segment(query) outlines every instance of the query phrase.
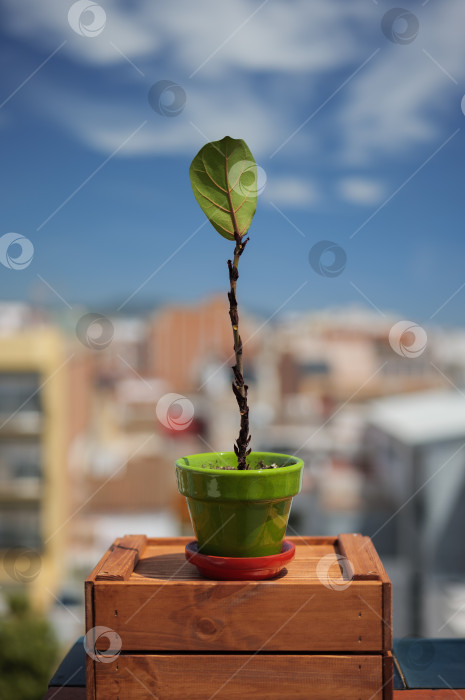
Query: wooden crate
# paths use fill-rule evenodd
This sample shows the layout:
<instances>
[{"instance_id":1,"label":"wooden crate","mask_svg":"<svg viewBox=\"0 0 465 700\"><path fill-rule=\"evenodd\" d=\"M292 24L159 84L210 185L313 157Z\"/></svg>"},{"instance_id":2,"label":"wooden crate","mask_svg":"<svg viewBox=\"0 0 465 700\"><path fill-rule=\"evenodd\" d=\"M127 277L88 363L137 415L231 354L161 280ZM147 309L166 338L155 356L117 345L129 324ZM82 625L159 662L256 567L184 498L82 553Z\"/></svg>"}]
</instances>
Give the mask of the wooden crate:
<instances>
[{"instance_id":1,"label":"wooden crate","mask_svg":"<svg viewBox=\"0 0 465 700\"><path fill-rule=\"evenodd\" d=\"M195 700L254 698L258 700L290 698L345 700L392 700L392 675L391 584L369 538L351 534L334 537L290 538L296 546L296 557L276 579L265 581L213 581L202 578L194 567L185 560L184 549L190 538L168 538L148 539L144 536L127 536L115 541L86 582L86 623L91 651L87 656L88 700L140 700L155 697L159 700L178 700L183 696ZM97 628L108 628L116 650L113 660L93 658L108 647L108 638ZM98 629L93 639L91 630Z\"/></svg>"}]
</instances>

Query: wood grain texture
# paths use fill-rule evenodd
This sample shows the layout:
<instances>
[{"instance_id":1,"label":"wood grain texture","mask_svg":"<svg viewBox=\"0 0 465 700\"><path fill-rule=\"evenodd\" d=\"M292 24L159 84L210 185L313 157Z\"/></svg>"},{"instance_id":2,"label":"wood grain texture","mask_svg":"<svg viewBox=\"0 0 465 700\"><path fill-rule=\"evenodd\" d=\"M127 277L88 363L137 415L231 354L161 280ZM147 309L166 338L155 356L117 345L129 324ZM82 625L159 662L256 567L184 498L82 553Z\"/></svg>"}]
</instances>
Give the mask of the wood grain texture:
<instances>
[{"instance_id":1,"label":"wood grain texture","mask_svg":"<svg viewBox=\"0 0 465 700\"><path fill-rule=\"evenodd\" d=\"M127 581L132 574L141 554L146 547L147 539L145 535L127 535L122 538L118 539L111 547L108 555L96 575L96 580L117 581Z\"/></svg>"},{"instance_id":2,"label":"wood grain texture","mask_svg":"<svg viewBox=\"0 0 465 700\"><path fill-rule=\"evenodd\" d=\"M352 534L341 534L338 536L337 549L342 556L347 560L346 566L351 573L349 575L355 580L378 580L380 572L376 562L371 559L366 546L370 538L369 538L356 533Z\"/></svg>"},{"instance_id":3,"label":"wood grain texture","mask_svg":"<svg viewBox=\"0 0 465 700\"><path fill-rule=\"evenodd\" d=\"M388 651L383 654L382 659L383 683L383 696L384 700L390 700L393 698L394 684L394 661L393 656L391 651Z\"/></svg>"},{"instance_id":4,"label":"wood grain texture","mask_svg":"<svg viewBox=\"0 0 465 700\"><path fill-rule=\"evenodd\" d=\"M85 622L87 631L91 630L94 626L94 597L93 599L94 587L92 581L87 580L85 583ZM86 653L86 680L87 700L95 700L95 685L94 662ZM95 571L94 569L93 575L95 575Z\"/></svg>"},{"instance_id":5,"label":"wood grain texture","mask_svg":"<svg viewBox=\"0 0 465 700\"><path fill-rule=\"evenodd\" d=\"M123 650L211 651L337 651L378 652L382 649L381 604L381 591L379 582L362 582L342 591L329 590L317 583L298 584L283 590L269 583L243 582L240 586L225 582L218 582L213 586L203 581L187 586L183 583L169 581L144 587L127 582L123 587L95 585L95 624L112 628L121 636Z\"/></svg>"},{"instance_id":6,"label":"wood grain texture","mask_svg":"<svg viewBox=\"0 0 465 700\"><path fill-rule=\"evenodd\" d=\"M98 700L148 700L153 697L163 700L179 700L184 697L193 700L241 700L245 698L256 698L260 700L304 700L383 700L381 685L382 672L380 656L328 656L266 655L188 655L181 657L173 655L138 655L124 654L111 664L99 664L96 669Z\"/></svg>"},{"instance_id":7,"label":"wood grain texture","mask_svg":"<svg viewBox=\"0 0 465 700\"><path fill-rule=\"evenodd\" d=\"M370 538L366 536L364 546L369 557L378 571L379 577L382 583L383 598L382 602L383 612L383 649L386 650L392 649L393 641L392 614L392 584L382 563Z\"/></svg>"},{"instance_id":8,"label":"wood grain texture","mask_svg":"<svg viewBox=\"0 0 465 700\"><path fill-rule=\"evenodd\" d=\"M382 585L382 617L380 621L382 625L383 639L382 649L386 651L392 649L392 585L382 563L370 538L357 534L339 534L337 546L340 553L347 561L346 565L354 580L378 579Z\"/></svg>"},{"instance_id":9,"label":"wood grain texture","mask_svg":"<svg viewBox=\"0 0 465 700\"><path fill-rule=\"evenodd\" d=\"M415 690L403 691L394 691L393 700L458 700L465 700L465 690ZM54 688L48 691L43 698L43 700L86 700L86 690L83 688L62 688L58 689Z\"/></svg>"},{"instance_id":10,"label":"wood grain texture","mask_svg":"<svg viewBox=\"0 0 465 700\"><path fill-rule=\"evenodd\" d=\"M296 557L281 574L273 580L253 582L213 581L201 577L196 568L185 560L184 550L189 538L148 539L131 576L127 581L106 581L94 576L93 589L95 616L93 624L111 628L121 636L123 651L284 651L381 653L385 643L383 624L383 580L371 578L363 581L361 569L357 569L358 579L351 580L345 567L339 564L338 540L334 538L290 538L296 546ZM365 569L372 573L373 562L364 553Z\"/></svg>"}]
</instances>

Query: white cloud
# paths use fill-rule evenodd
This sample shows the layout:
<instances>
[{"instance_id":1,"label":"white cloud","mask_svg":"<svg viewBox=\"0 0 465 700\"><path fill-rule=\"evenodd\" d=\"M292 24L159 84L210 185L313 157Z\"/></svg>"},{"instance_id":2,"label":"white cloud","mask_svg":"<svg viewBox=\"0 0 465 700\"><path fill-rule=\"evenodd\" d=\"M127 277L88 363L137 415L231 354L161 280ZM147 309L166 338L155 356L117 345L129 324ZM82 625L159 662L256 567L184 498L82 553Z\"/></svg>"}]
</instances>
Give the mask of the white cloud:
<instances>
[{"instance_id":1,"label":"white cloud","mask_svg":"<svg viewBox=\"0 0 465 700\"><path fill-rule=\"evenodd\" d=\"M433 3L418 11L420 26L418 37L409 45L392 44L380 36L381 51L347 88L345 105L339 111L338 122L344 142L342 155L345 163L358 164L374 163L379 155L406 156L416 145L428 142L437 144L444 132L443 117L453 109L453 114L460 109L459 99L455 111L453 101L455 92L454 81L458 82L465 80L465 44L463 40L463 28L465 21L465 6L461 0L450 0L447 4L447 11ZM427 53L441 66L443 70L433 62Z\"/></svg>"},{"instance_id":2,"label":"white cloud","mask_svg":"<svg viewBox=\"0 0 465 700\"><path fill-rule=\"evenodd\" d=\"M300 208L311 209L322 200L315 184L308 180L291 176L282 176L280 177L274 177L267 180L263 195L266 200L279 207Z\"/></svg>"},{"instance_id":3,"label":"white cloud","mask_svg":"<svg viewBox=\"0 0 465 700\"><path fill-rule=\"evenodd\" d=\"M206 75L217 74L225 70L242 68L247 71L318 71L331 69L343 65L348 58L359 56L360 50L356 37L346 28L344 20L357 12L357 7L366 4L361 0L352 3L352 7L320 0L295 0L291 11L286 4L264 2L262 7L252 0L237 0L233 3L218 3L214 0L179 0L169 3L121 3L99 2L106 12L106 23L103 31L96 36L86 37L77 35L68 24L68 12L73 2L65 3L61 0L20 0L4 0L6 8L5 28L18 36L23 37L40 46L52 48L52 44L67 40L65 50L76 60L98 64L115 64L126 60L112 47L112 43L137 64L137 60L152 59L163 47L170 51L173 65L177 64L188 74L194 71L214 52L214 60L207 61L201 72Z\"/></svg>"},{"instance_id":4,"label":"white cloud","mask_svg":"<svg viewBox=\"0 0 465 700\"><path fill-rule=\"evenodd\" d=\"M360 50L356 37L347 30L343 19L353 14L353 9L338 3L330 3L325 0L313 0L312 4L305 0L294 0L291 11L287 3L268 3L258 10L259 4L245 0L237 0L233 3L202 2L187 2L183 12L184 21L180 23L177 3L172 5L164 20L178 42L185 65L195 71L215 51L214 58L206 63L198 74L216 74L225 70L242 68L247 71L267 71L309 73L333 69L344 64L348 58L358 57ZM208 14L208 22L203 21L204 14Z\"/></svg>"},{"instance_id":5,"label":"white cloud","mask_svg":"<svg viewBox=\"0 0 465 700\"><path fill-rule=\"evenodd\" d=\"M292 3L267 2L261 7L255 0L218 3L214 0L178 0L168 3L131 3L100 1L108 17L103 32L92 38L77 35L67 23L71 0L4 0L3 27L17 39L49 53L66 40L56 59L64 55L74 63L97 68L99 85L104 85L105 94L94 94L91 86L57 77L52 61L40 74L40 93L27 103L78 137L88 146L110 154L146 118L149 122L127 145L120 154L187 152L203 141L193 124L210 140L227 134L240 135L250 141L259 158L266 158L378 47L380 52L336 94L306 126L283 147L279 157L289 158L300 152L311 153L315 164L328 162L328 152L336 166L376 163L379 156L405 157L415 145L431 142L435 148L446 128L445 123L458 87L465 79L464 0L447 0L447 11L434 2L416 9L420 24L419 36L408 46L393 44L381 33L381 19L386 8L361 0L348 3L326 0L296 0ZM163 118L150 111L145 96L151 82L170 78L182 84L187 94L186 109L178 118ZM35 79L27 84L28 99L33 94ZM329 145L320 135L332 133ZM445 70L441 70L427 55L426 51ZM455 110L460 114L460 95ZM127 60L132 61L145 78Z\"/></svg>"},{"instance_id":6,"label":"white cloud","mask_svg":"<svg viewBox=\"0 0 465 700\"><path fill-rule=\"evenodd\" d=\"M145 91L139 91L136 99L123 99L119 93L102 95L69 85L64 81L58 85L55 79L54 84L46 84L43 80L39 86L31 85L30 90L31 101L47 120L57 123L92 149L108 154L119 148L132 132L146 120L147 124L118 152L120 156L191 153L199 148L208 140L218 140L226 135L243 138L250 144L257 159L264 159L279 139L285 125L280 111L270 114L267 104L256 93L247 81L235 81L217 86L213 101L210 87L193 82L187 84L185 108L177 117L163 117L150 107ZM310 150L309 138L304 134L301 141L295 144Z\"/></svg>"},{"instance_id":7,"label":"white cloud","mask_svg":"<svg viewBox=\"0 0 465 700\"><path fill-rule=\"evenodd\" d=\"M4 4L9 10L4 12L3 27L18 37L29 40L32 44L50 50L65 40L64 52L78 62L106 65L121 63L125 60L112 43L122 52L136 60L140 57L156 55L163 44L161 28L156 24L155 18L148 13L140 13L118 6L113 7L107 3L99 3L106 10L106 23L102 32L93 37L79 36L68 24L68 12L73 3L60 0L22 0L20 4L12 0L5 0Z\"/></svg>"},{"instance_id":8,"label":"white cloud","mask_svg":"<svg viewBox=\"0 0 465 700\"><path fill-rule=\"evenodd\" d=\"M353 176L355 177L346 177L339 181L338 186L338 190L341 198L351 203L358 205L374 205L379 203L385 196L385 187L381 182L371 179Z\"/></svg>"}]
</instances>

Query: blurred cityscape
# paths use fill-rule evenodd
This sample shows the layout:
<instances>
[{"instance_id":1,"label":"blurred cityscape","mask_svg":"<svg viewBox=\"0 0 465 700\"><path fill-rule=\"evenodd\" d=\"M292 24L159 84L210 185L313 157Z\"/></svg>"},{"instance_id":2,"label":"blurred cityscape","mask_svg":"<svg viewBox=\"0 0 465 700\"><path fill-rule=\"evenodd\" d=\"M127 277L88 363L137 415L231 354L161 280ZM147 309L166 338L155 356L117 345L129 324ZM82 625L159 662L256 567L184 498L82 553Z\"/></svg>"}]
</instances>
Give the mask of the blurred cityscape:
<instances>
[{"instance_id":1,"label":"blurred cityscape","mask_svg":"<svg viewBox=\"0 0 465 700\"><path fill-rule=\"evenodd\" d=\"M59 313L19 303L0 304L0 597L19 588L26 590L34 606L47 614L64 646L74 641L84 628L83 581L115 538L130 533L152 536L190 535L192 531L184 502L176 490L173 461L184 454L231 449L238 430L237 408L231 391L232 339L226 296L214 296L199 305L166 306L141 316L101 315L79 307ZM361 308L292 314L268 321L243 312L241 319L245 373L250 392L252 449L297 454L305 460L303 491L294 501L288 535L326 535L357 531L372 537L394 585L394 635L414 634L432 637L465 635L465 563L463 539L465 517L465 331L425 328Z\"/></svg>"}]
</instances>

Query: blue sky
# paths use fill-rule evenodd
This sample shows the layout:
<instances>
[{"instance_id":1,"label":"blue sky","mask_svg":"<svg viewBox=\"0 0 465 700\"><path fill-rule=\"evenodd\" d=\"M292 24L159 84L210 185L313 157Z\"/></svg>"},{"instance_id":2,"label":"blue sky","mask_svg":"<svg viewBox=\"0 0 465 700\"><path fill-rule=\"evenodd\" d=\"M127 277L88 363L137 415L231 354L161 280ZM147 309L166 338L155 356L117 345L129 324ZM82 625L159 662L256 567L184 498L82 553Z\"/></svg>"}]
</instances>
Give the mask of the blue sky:
<instances>
[{"instance_id":1,"label":"blue sky","mask_svg":"<svg viewBox=\"0 0 465 700\"><path fill-rule=\"evenodd\" d=\"M196 301L228 287L226 261L233 249L205 220L191 193L187 167L203 143L228 135L246 140L258 162L264 187L250 232L252 238L242 261L239 294L242 304L265 314L355 304L392 312L417 322L462 325L465 294L463 206L465 116L461 106L465 90L465 6L461 0L407 2L396 12L397 5L383 0L273 0L224 3L205 1L72 3L59 0L4 0L0 49L3 61L0 101L0 136L2 143L2 216L0 236L14 232L31 240L35 255L23 269L9 269L5 256L0 267L0 298L38 301L48 304L85 304L93 311L132 308L171 301ZM346 253L346 266L334 277L319 275L309 263L309 250L322 239L336 243ZM172 93L165 91L154 109L147 98L151 87L163 80L175 82L180 106L177 116L165 116ZM13 259L20 249L14 243L9 251Z\"/></svg>"}]
</instances>

